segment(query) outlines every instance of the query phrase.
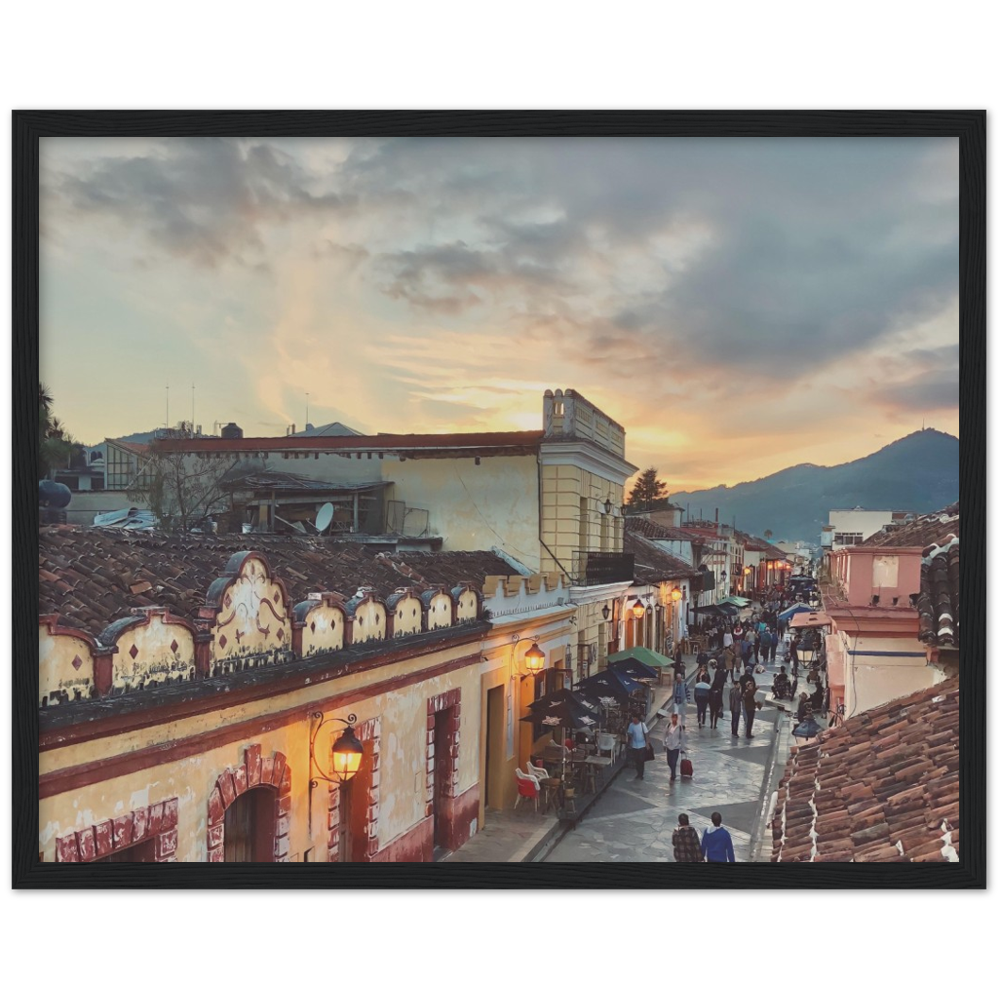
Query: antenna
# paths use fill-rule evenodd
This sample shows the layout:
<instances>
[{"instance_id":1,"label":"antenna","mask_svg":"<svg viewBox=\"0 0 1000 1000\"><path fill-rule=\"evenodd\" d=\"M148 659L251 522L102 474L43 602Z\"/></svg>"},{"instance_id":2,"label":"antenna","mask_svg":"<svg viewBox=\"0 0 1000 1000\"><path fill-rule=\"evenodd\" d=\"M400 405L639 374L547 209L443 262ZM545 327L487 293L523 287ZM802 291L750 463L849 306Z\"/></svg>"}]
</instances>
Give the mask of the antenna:
<instances>
[{"instance_id":1,"label":"antenna","mask_svg":"<svg viewBox=\"0 0 1000 1000\"><path fill-rule=\"evenodd\" d=\"M194 430L195 412L195 390L196 386L192 383L191 389L192 391L192 404L191 419L192 435Z\"/></svg>"},{"instance_id":2,"label":"antenna","mask_svg":"<svg viewBox=\"0 0 1000 1000\"><path fill-rule=\"evenodd\" d=\"M305 392L306 402L306 425L308 428L309 418L309 392Z\"/></svg>"},{"instance_id":3,"label":"antenna","mask_svg":"<svg viewBox=\"0 0 1000 1000\"><path fill-rule=\"evenodd\" d=\"M166 410L165 427L169 428L169 385L166 385L165 389L166 395Z\"/></svg>"}]
</instances>

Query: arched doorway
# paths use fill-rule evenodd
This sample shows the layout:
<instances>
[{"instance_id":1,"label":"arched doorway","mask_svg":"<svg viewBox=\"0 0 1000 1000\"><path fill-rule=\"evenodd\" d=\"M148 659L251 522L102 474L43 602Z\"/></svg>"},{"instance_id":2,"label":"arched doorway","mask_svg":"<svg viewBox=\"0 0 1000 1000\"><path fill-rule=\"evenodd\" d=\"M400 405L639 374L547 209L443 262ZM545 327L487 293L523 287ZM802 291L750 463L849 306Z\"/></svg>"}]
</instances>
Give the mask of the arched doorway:
<instances>
[{"instance_id":1,"label":"arched doorway","mask_svg":"<svg viewBox=\"0 0 1000 1000\"><path fill-rule=\"evenodd\" d=\"M272 862L276 860L275 845L277 790L269 786L257 786L238 796L226 810L224 816L224 862Z\"/></svg>"}]
</instances>

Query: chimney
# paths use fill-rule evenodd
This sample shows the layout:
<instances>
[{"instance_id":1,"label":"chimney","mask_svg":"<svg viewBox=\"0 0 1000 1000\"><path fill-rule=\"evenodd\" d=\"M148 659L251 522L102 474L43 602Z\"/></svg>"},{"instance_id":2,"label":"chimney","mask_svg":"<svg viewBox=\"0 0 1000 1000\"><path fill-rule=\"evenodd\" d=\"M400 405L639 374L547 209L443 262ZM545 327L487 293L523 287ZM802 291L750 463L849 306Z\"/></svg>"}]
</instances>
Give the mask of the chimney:
<instances>
[{"instance_id":1,"label":"chimney","mask_svg":"<svg viewBox=\"0 0 1000 1000\"><path fill-rule=\"evenodd\" d=\"M719 521L719 508L715 508L715 524L718 525Z\"/></svg>"}]
</instances>

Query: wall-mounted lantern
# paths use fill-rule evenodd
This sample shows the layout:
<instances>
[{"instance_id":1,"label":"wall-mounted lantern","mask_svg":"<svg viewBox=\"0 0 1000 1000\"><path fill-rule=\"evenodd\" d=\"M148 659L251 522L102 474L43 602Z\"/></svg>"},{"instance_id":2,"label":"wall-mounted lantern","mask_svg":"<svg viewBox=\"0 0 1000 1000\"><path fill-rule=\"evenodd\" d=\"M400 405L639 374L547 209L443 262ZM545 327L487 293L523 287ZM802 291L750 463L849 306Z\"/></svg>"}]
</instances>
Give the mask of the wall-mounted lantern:
<instances>
[{"instance_id":1,"label":"wall-mounted lantern","mask_svg":"<svg viewBox=\"0 0 1000 1000\"><path fill-rule=\"evenodd\" d=\"M671 599L675 602L681 601L682 596L682 592L679 588L675 586L671 592Z\"/></svg>"},{"instance_id":2,"label":"wall-mounted lantern","mask_svg":"<svg viewBox=\"0 0 1000 1000\"><path fill-rule=\"evenodd\" d=\"M611 612L610 606L606 603L603 607L601 611L604 620L606 621L609 619Z\"/></svg>"},{"instance_id":3,"label":"wall-mounted lantern","mask_svg":"<svg viewBox=\"0 0 1000 1000\"><path fill-rule=\"evenodd\" d=\"M640 599L636 598L636 599L631 608L633 615L636 619L641 619L645 613L645 607Z\"/></svg>"},{"instance_id":4,"label":"wall-mounted lantern","mask_svg":"<svg viewBox=\"0 0 1000 1000\"><path fill-rule=\"evenodd\" d=\"M326 719L322 711L314 711L311 716L315 722L310 739L310 771L318 773L318 778L332 784L341 784L350 780L359 770L364 753L363 745L356 737L353 726L357 721L356 715L352 713L346 719L336 718ZM315 747L320 731L327 725L340 722L346 727L334 742L331 749L333 760L332 775L325 772L316 757ZM318 787L317 778L310 777L310 788Z\"/></svg>"}]
</instances>

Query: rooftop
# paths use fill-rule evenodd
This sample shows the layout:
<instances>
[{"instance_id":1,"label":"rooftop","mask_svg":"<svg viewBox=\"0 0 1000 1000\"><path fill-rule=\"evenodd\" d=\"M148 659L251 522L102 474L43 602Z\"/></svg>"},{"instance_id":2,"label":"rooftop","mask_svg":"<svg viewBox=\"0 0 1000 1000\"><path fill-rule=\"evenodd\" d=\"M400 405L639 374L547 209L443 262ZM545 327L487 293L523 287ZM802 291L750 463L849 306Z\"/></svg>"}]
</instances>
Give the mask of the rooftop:
<instances>
[{"instance_id":1,"label":"rooftop","mask_svg":"<svg viewBox=\"0 0 1000 1000\"><path fill-rule=\"evenodd\" d=\"M59 623L98 635L108 624L146 607L167 607L173 614L192 619L206 602L208 587L224 573L229 558L238 551L253 550L265 556L274 575L283 581L293 601L303 601L309 593L331 591L352 595L361 587L371 587L384 597L400 587L469 583L481 590L487 576L515 575L517 571L493 552L405 553L373 553L361 545L323 538L288 536L251 536L175 535L54 525L39 529L39 614L59 614Z\"/></svg>"},{"instance_id":2,"label":"rooftop","mask_svg":"<svg viewBox=\"0 0 1000 1000\"><path fill-rule=\"evenodd\" d=\"M794 748L780 785L773 823L772 861L836 862L959 861L959 691L957 678L867 711L824 733L804 746Z\"/></svg>"},{"instance_id":3,"label":"rooftop","mask_svg":"<svg viewBox=\"0 0 1000 1000\"><path fill-rule=\"evenodd\" d=\"M699 574L690 564L666 552L651 539L630 530L631 518L626 521L623 545L624 552L635 555L634 580L637 584L652 584L667 580L685 579Z\"/></svg>"},{"instance_id":4,"label":"rooftop","mask_svg":"<svg viewBox=\"0 0 1000 1000\"><path fill-rule=\"evenodd\" d=\"M863 547L876 546L907 547L924 547L940 541L950 534L959 535L960 520L959 503L955 502L947 507L931 513L921 515L913 519L882 530L864 540Z\"/></svg>"}]
</instances>

